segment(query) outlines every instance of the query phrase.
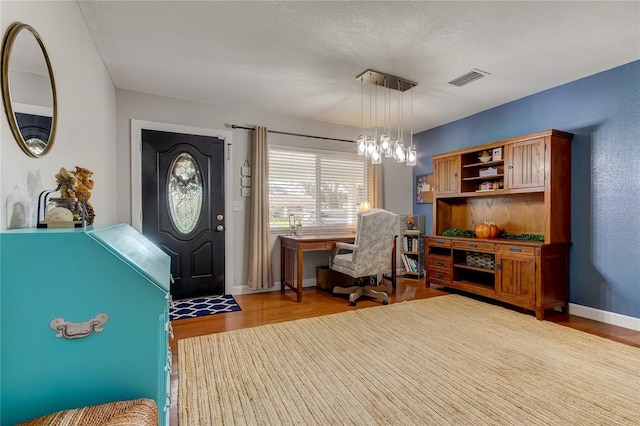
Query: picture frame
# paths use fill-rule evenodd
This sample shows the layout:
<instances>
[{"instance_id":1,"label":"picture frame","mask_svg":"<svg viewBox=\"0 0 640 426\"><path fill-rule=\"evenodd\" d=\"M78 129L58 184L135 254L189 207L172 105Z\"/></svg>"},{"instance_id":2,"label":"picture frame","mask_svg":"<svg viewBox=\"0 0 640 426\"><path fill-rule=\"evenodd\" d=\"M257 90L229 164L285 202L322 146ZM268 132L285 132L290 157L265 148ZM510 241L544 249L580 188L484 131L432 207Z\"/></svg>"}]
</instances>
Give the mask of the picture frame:
<instances>
[{"instance_id":1,"label":"picture frame","mask_svg":"<svg viewBox=\"0 0 640 426\"><path fill-rule=\"evenodd\" d=\"M433 173L422 175L416 177L416 204L422 204L433 203Z\"/></svg>"}]
</instances>

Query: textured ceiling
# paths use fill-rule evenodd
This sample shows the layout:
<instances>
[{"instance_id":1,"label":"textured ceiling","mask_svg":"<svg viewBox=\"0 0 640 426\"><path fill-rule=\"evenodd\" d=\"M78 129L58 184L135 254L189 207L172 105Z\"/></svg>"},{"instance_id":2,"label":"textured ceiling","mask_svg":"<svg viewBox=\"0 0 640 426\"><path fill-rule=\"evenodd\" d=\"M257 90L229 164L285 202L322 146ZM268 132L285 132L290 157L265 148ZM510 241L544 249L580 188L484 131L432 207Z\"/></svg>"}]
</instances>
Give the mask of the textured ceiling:
<instances>
[{"instance_id":1,"label":"textured ceiling","mask_svg":"<svg viewBox=\"0 0 640 426\"><path fill-rule=\"evenodd\" d=\"M640 2L552 2L453 2L301 2L79 1L80 8L113 81L118 88L214 104L262 110L275 114L359 126L361 122L361 86L356 76L370 68L417 82L418 86L405 93L405 104L413 97L413 131L429 129L516 99L640 59ZM488 76L463 87L455 87L447 82L475 68L488 72Z\"/></svg>"}]
</instances>

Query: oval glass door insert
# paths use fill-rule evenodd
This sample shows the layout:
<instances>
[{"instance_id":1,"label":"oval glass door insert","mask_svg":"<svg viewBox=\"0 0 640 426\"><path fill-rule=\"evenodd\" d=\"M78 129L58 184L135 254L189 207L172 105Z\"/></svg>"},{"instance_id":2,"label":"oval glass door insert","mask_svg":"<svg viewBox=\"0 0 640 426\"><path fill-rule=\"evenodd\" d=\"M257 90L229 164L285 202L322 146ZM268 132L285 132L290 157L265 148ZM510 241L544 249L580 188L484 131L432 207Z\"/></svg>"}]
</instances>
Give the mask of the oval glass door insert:
<instances>
[{"instance_id":1,"label":"oval glass door insert","mask_svg":"<svg viewBox=\"0 0 640 426\"><path fill-rule=\"evenodd\" d=\"M203 196L203 190L201 172L194 158L189 153L180 153L173 161L169 169L168 191L169 213L176 229L183 234L188 234L194 230L198 222L202 208Z\"/></svg>"}]
</instances>

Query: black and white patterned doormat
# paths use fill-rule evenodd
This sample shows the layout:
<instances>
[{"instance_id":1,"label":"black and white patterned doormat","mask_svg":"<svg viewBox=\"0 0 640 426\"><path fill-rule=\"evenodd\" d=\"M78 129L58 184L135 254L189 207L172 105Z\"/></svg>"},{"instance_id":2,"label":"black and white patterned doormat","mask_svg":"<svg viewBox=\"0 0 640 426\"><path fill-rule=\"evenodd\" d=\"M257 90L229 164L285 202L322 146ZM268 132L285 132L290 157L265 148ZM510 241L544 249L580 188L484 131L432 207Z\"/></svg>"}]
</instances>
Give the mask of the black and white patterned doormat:
<instances>
[{"instance_id":1,"label":"black and white patterned doormat","mask_svg":"<svg viewBox=\"0 0 640 426\"><path fill-rule=\"evenodd\" d=\"M235 300L232 295L224 295L220 296L211 296L180 300L174 301L170 307L170 321L188 318L193 318L201 316L211 315L228 312L241 311L240 307Z\"/></svg>"}]
</instances>

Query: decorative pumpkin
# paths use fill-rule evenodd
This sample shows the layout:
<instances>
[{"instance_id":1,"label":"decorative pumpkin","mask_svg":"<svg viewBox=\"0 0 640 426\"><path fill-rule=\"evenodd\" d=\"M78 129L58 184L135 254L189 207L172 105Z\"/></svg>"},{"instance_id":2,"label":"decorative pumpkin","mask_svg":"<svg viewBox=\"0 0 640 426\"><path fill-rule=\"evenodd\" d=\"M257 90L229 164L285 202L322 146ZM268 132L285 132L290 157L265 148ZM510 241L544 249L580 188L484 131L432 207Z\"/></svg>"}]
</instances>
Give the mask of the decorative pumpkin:
<instances>
[{"instance_id":1,"label":"decorative pumpkin","mask_svg":"<svg viewBox=\"0 0 640 426\"><path fill-rule=\"evenodd\" d=\"M475 231L476 237L486 239L492 238L496 238L499 234L500 230L499 229L494 222L486 221L485 222L476 226Z\"/></svg>"}]
</instances>

